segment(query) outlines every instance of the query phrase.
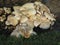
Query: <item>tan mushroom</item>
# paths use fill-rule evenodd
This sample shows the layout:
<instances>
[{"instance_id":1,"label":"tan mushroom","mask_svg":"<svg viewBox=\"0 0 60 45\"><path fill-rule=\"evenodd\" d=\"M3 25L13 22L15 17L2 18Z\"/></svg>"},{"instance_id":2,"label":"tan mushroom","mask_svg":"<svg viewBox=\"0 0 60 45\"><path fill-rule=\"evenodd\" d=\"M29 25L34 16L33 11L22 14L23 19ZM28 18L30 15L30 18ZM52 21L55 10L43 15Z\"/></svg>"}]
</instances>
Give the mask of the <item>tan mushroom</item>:
<instances>
[{"instance_id":1,"label":"tan mushroom","mask_svg":"<svg viewBox=\"0 0 60 45\"><path fill-rule=\"evenodd\" d=\"M34 4L32 3L27 3L22 6L23 7L26 9L34 9Z\"/></svg>"},{"instance_id":2,"label":"tan mushroom","mask_svg":"<svg viewBox=\"0 0 60 45\"><path fill-rule=\"evenodd\" d=\"M51 26L50 25L49 23L42 23L42 25L41 23L39 27L43 29L47 29Z\"/></svg>"},{"instance_id":3,"label":"tan mushroom","mask_svg":"<svg viewBox=\"0 0 60 45\"><path fill-rule=\"evenodd\" d=\"M11 12L11 8L5 7L3 7L3 8L5 12L5 13L10 14Z\"/></svg>"},{"instance_id":4,"label":"tan mushroom","mask_svg":"<svg viewBox=\"0 0 60 45\"><path fill-rule=\"evenodd\" d=\"M0 16L0 21L2 22L6 19L5 15L1 15L3 16Z\"/></svg>"},{"instance_id":5,"label":"tan mushroom","mask_svg":"<svg viewBox=\"0 0 60 45\"><path fill-rule=\"evenodd\" d=\"M26 10L29 15L31 14L34 15L36 14L36 11L33 3L28 3L24 4L21 8L22 10Z\"/></svg>"},{"instance_id":6,"label":"tan mushroom","mask_svg":"<svg viewBox=\"0 0 60 45\"><path fill-rule=\"evenodd\" d=\"M35 5L39 7L41 9L39 9L42 14L44 11L48 13L50 13L50 12L49 8L40 2L35 2Z\"/></svg>"},{"instance_id":7,"label":"tan mushroom","mask_svg":"<svg viewBox=\"0 0 60 45\"><path fill-rule=\"evenodd\" d=\"M25 16L21 16L21 18L20 22L23 23L27 21L29 19Z\"/></svg>"},{"instance_id":8,"label":"tan mushroom","mask_svg":"<svg viewBox=\"0 0 60 45\"><path fill-rule=\"evenodd\" d=\"M10 15L11 16L8 16L6 23L6 25L11 25L16 26L18 24L18 20L14 17Z\"/></svg>"},{"instance_id":9,"label":"tan mushroom","mask_svg":"<svg viewBox=\"0 0 60 45\"><path fill-rule=\"evenodd\" d=\"M13 6L14 11L16 11L17 12L20 8L20 6Z\"/></svg>"},{"instance_id":10,"label":"tan mushroom","mask_svg":"<svg viewBox=\"0 0 60 45\"><path fill-rule=\"evenodd\" d=\"M55 17L54 19L53 15L50 14L46 12L44 14L46 18L48 18L50 20L55 21Z\"/></svg>"}]
</instances>

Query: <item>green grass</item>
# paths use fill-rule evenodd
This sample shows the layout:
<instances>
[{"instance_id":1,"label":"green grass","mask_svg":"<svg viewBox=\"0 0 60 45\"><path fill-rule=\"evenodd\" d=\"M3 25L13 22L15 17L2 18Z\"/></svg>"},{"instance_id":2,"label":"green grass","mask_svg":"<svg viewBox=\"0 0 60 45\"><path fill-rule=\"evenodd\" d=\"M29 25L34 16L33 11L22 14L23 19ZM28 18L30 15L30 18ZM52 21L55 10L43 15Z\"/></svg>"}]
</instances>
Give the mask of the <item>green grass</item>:
<instances>
[{"instance_id":1,"label":"green grass","mask_svg":"<svg viewBox=\"0 0 60 45\"><path fill-rule=\"evenodd\" d=\"M26 39L22 37L18 38L14 37L7 37L3 35L0 35L0 45L60 45L60 32L58 31L50 31L52 32L47 32L41 33L38 35L31 36L29 39Z\"/></svg>"}]
</instances>

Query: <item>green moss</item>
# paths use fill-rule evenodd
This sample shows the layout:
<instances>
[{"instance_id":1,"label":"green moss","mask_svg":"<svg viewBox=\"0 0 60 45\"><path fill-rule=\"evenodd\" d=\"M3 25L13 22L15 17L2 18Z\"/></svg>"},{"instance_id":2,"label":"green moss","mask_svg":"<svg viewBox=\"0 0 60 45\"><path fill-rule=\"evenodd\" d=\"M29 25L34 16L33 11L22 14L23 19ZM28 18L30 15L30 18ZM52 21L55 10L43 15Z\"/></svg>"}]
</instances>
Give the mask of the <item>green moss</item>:
<instances>
[{"instance_id":1,"label":"green moss","mask_svg":"<svg viewBox=\"0 0 60 45\"><path fill-rule=\"evenodd\" d=\"M3 35L0 35L0 45L60 45L60 32L56 31L54 31L50 32L40 33L40 35L36 35L32 36L28 39L22 38L24 37L19 38L13 37L7 37Z\"/></svg>"}]
</instances>

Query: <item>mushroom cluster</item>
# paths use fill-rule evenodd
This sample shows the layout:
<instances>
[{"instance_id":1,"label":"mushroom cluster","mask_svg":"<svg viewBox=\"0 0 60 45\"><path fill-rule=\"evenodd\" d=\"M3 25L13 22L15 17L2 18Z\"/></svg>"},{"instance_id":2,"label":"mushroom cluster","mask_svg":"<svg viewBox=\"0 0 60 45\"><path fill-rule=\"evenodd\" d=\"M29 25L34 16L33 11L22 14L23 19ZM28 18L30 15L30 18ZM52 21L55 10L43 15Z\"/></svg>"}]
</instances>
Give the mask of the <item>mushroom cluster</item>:
<instances>
[{"instance_id":1,"label":"mushroom cluster","mask_svg":"<svg viewBox=\"0 0 60 45\"><path fill-rule=\"evenodd\" d=\"M0 22L5 22L3 21L7 18L5 17L11 13L11 8L5 7L1 8L0 9Z\"/></svg>"},{"instance_id":2,"label":"mushroom cluster","mask_svg":"<svg viewBox=\"0 0 60 45\"><path fill-rule=\"evenodd\" d=\"M15 10L11 12L11 9L9 8L5 8L4 6L4 9L6 13L4 14L8 13L6 14L10 14L7 18L6 22L4 23L7 25L17 26L16 27L14 31L13 29L13 33L12 31L11 36L14 36L19 37L19 35L21 35L26 38L29 38L32 34L36 34L37 33L33 31L33 28L38 26L43 29L47 29L51 26L54 25L54 21L56 21L55 16L52 14L51 13L47 6L46 6L40 2L36 2L32 3L27 3L21 6L13 6L13 10Z\"/></svg>"}]
</instances>

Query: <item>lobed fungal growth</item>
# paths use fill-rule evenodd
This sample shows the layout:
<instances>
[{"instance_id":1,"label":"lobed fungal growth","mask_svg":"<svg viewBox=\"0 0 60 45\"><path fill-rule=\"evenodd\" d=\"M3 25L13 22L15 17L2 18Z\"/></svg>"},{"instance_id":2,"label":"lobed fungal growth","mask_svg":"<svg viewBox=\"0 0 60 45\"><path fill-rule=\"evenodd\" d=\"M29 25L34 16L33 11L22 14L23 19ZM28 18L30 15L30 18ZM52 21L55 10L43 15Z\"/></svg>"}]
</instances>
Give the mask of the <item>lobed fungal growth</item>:
<instances>
[{"instance_id":1,"label":"lobed fungal growth","mask_svg":"<svg viewBox=\"0 0 60 45\"><path fill-rule=\"evenodd\" d=\"M47 29L51 26L54 25L54 21L56 21L55 16L52 14L51 13L48 7L43 4L40 2L35 2L33 3L27 3L21 6L13 6L13 10L15 11L11 11L11 8L3 7L5 8L0 8L0 15L3 15L1 16L0 17L0 21L2 22L6 19L5 23L8 29L9 24L10 25L15 26L16 27L11 34L11 36L14 36L19 37L19 35L21 35L26 38L28 38L32 35L37 33L33 31L34 26L37 27L38 26L43 29ZM3 18L4 15L8 17L7 18L5 17Z\"/></svg>"}]
</instances>

